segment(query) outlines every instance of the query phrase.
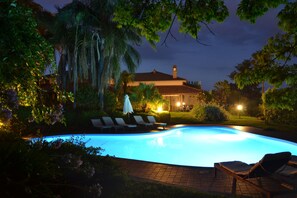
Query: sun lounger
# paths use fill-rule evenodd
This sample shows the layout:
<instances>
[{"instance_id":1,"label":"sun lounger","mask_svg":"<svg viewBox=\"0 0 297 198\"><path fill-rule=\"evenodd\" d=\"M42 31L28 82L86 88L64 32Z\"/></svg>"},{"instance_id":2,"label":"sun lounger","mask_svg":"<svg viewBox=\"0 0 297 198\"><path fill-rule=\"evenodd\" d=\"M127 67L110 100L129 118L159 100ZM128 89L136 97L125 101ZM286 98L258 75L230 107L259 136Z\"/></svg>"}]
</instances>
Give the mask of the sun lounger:
<instances>
[{"instance_id":1,"label":"sun lounger","mask_svg":"<svg viewBox=\"0 0 297 198\"><path fill-rule=\"evenodd\" d=\"M158 126L163 127L164 130L167 125L167 123L163 123L159 122L156 121L154 116L147 116L148 121L153 124Z\"/></svg>"},{"instance_id":2,"label":"sun lounger","mask_svg":"<svg viewBox=\"0 0 297 198\"><path fill-rule=\"evenodd\" d=\"M273 175L274 177L275 178L279 180L284 182L287 187L295 191L297 196L297 168L294 164L294 166L291 166L288 162L288 165L284 167L279 171L278 170L277 174Z\"/></svg>"},{"instance_id":3,"label":"sun lounger","mask_svg":"<svg viewBox=\"0 0 297 198\"><path fill-rule=\"evenodd\" d=\"M104 129L110 129L113 127L104 125L103 124L100 119L91 119L91 120L93 127L94 127L101 130L102 131Z\"/></svg>"},{"instance_id":4,"label":"sun lounger","mask_svg":"<svg viewBox=\"0 0 297 198\"><path fill-rule=\"evenodd\" d=\"M290 161L288 163L289 165L297 167L297 156L296 155L292 155Z\"/></svg>"},{"instance_id":5,"label":"sun lounger","mask_svg":"<svg viewBox=\"0 0 297 198\"><path fill-rule=\"evenodd\" d=\"M137 124L140 125L148 127L152 127L154 125L151 123L145 122L142 117L138 115L134 115L134 118Z\"/></svg>"},{"instance_id":6,"label":"sun lounger","mask_svg":"<svg viewBox=\"0 0 297 198\"><path fill-rule=\"evenodd\" d=\"M266 197L270 197L274 194L291 193L296 193L292 189L286 188L287 187L280 184L284 181L277 180L273 176L277 171L281 170L282 167L286 165L291 158L291 152L283 152L279 153L271 154L266 154L258 163L254 164L247 164L243 162L237 161L214 163L215 173L215 177L217 174L217 170L220 170L225 173L229 175L233 178L232 181L232 194L236 194L236 185L237 179L252 186L256 189L262 193L266 195ZM273 192L262 185L258 180L262 178L267 178L279 183L280 189L278 192ZM256 182L255 180L256 177Z\"/></svg>"},{"instance_id":7,"label":"sun lounger","mask_svg":"<svg viewBox=\"0 0 297 198\"><path fill-rule=\"evenodd\" d=\"M129 128L136 128L137 126L138 125L130 124L126 124L123 118L115 118L115 122L116 121L118 125L123 126Z\"/></svg>"},{"instance_id":8,"label":"sun lounger","mask_svg":"<svg viewBox=\"0 0 297 198\"><path fill-rule=\"evenodd\" d=\"M120 125L116 125L113 121L111 117L105 116L103 117L102 118L102 119L106 126L110 126L115 129L116 132L118 129L124 129L124 127Z\"/></svg>"}]
</instances>

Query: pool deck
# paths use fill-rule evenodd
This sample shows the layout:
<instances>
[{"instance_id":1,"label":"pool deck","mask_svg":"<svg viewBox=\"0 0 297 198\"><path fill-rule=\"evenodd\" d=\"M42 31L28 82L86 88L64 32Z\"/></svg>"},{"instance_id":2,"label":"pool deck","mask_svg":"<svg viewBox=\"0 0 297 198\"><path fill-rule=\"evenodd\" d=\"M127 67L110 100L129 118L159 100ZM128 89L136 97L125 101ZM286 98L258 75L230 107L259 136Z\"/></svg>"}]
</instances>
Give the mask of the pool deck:
<instances>
[{"instance_id":1,"label":"pool deck","mask_svg":"<svg viewBox=\"0 0 297 198\"><path fill-rule=\"evenodd\" d=\"M118 163L129 176L137 180L145 181L150 182L155 182L167 185L190 189L195 191L207 193L215 195L219 195L225 197L232 197L231 188L232 190L232 178L223 173L219 172L215 178L214 173L214 168L193 167L179 166L155 163L133 160L121 159L117 158L116 160ZM236 197L264 197L261 193L248 184L238 181L237 184ZM264 185L272 192L277 192L284 191L284 187L275 184L270 181L264 179L260 181L266 184ZM279 195L274 197L285 198L292 198L297 196L297 194L285 194L283 195Z\"/></svg>"},{"instance_id":2,"label":"pool deck","mask_svg":"<svg viewBox=\"0 0 297 198\"><path fill-rule=\"evenodd\" d=\"M126 173L134 179L165 184L179 187L191 189L196 191L203 192L226 197L234 197L231 192L232 186L232 178L229 176L219 171L216 177L214 175L214 167L198 167L180 166L156 163L116 158L116 160ZM251 127L245 127L227 126L229 127L236 128L243 131L280 138L288 140L295 142L297 142L297 137L287 133L271 132ZM248 184L239 181L237 182L236 195L238 197L264 197L261 193ZM271 192L276 192L283 191L285 187L276 184L270 180L260 179ZM295 194L273 196L275 197L292 198L297 196L296 192ZM198 126L204 126L203 124Z\"/></svg>"}]
</instances>

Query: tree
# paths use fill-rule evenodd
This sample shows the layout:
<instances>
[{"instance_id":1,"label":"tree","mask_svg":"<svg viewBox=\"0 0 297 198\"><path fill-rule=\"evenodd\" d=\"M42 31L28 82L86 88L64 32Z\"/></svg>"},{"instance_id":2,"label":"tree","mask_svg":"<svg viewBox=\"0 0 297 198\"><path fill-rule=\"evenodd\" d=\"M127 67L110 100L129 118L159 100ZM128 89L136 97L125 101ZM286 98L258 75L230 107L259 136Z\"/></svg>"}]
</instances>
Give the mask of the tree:
<instances>
[{"instance_id":1,"label":"tree","mask_svg":"<svg viewBox=\"0 0 297 198\"><path fill-rule=\"evenodd\" d=\"M236 66L235 67L236 70L232 72L231 73L229 76L233 81L235 80L235 76L240 73L246 73L250 72L250 71L253 67L253 62L250 60L244 60L244 61ZM258 89L258 81L253 85L249 85L248 88L251 89ZM265 83L263 80L262 85L262 94L264 94L264 89L265 91L264 83ZM245 87L247 87L246 85Z\"/></svg>"},{"instance_id":2,"label":"tree","mask_svg":"<svg viewBox=\"0 0 297 198\"><path fill-rule=\"evenodd\" d=\"M32 113L33 119L37 122L44 121L49 124L53 124L61 119L61 104L68 97L55 86L50 89L55 94L56 103L49 106L42 101L43 94L49 91L48 89L44 89L41 84L46 65L51 65L53 58L53 52L52 48L43 37L39 34L36 21L30 9L19 4L12 0L5 0L1 2L0 11L0 22L1 26L0 35L0 58L1 62L0 67L0 87L1 97L0 101L1 111L7 112L13 110L10 103L13 101L16 102L15 98L17 98L20 104L32 107ZM7 92L9 96L7 101ZM15 97L14 91L17 94Z\"/></svg>"},{"instance_id":3,"label":"tree","mask_svg":"<svg viewBox=\"0 0 297 198\"><path fill-rule=\"evenodd\" d=\"M281 109L285 109L292 110L296 107L297 103L297 91L296 87L297 81L296 74L297 76L296 65L292 61L288 61L295 57L296 57L296 47L289 38L283 38L287 35L278 35L273 38L269 40L268 44L260 51L252 55L251 63L252 67L247 70L242 71L238 73L234 76L235 81L240 88L265 82L267 82L273 87L268 89L262 97L265 104L265 108ZM290 49L290 51L286 50Z\"/></svg>"},{"instance_id":4,"label":"tree","mask_svg":"<svg viewBox=\"0 0 297 198\"><path fill-rule=\"evenodd\" d=\"M212 97L210 93L210 92L200 89L198 93L196 95L196 97L195 95L198 104L206 104L210 102Z\"/></svg>"},{"instance_id":5,"label":"tree","mask_svg":"<svg viewBox=\"0 0 297 198\"><path fill-rule=\"evenodd\" d=\"M146 1L136 0L119 0L115 11L115 15L113 20L119 23L119 27L125 28L130 27L136 28L140 32L141 36L144 36L152 45L160 39L158 33L168 31L167 36L169 35L173 22L177 19L180 24L179 32L190 34L193 38L198 39L198 33L203 25L207 27L207 23L214 21L222 22L228 15L228 11L223 0L210 1L208 0L184 0L176 1L160 0L154 1L150 0Z\"/></svg>"},{"instance_id":6,"label":"tree","mask_svg":"<svg viewBox=\"0 0 297 198\"><path fill-rule=\"evenodd\" d=\"M50 46L38 33L36 29L37 25L35 20L32 16L32 12L28 9L11 0L6 0L1 3L1 29L0 33L1 35L0 50L1 62L0 79L1 87L8 87L10 86L15 87L19 84L28 89L36 82L36 76L38 79L45 69L45 65L51 61L52 57L52 51Z\"/></svg>"},{"instance_id":7,"label":"tree","mask_svg":"<svg viewBox=\"0 0 297 198\"><path fill-rule=\"evenodd\" d=\"M242 103L246 106L246 110L247 114L253 116L258 115L260 111L259 106L261 103L261 94L259 86L259 81L257 81L257 82L253 84L247 85L240 89L235 85L237 84L231 84L233 94L232 94L231 98L236 98L237 101L232 101L234 105L235 104L234 102L238 103ZM250 72L252 70L254 61L248 60L244 60L244 61L236 66L235 67L236 70L232 72L229 76L231 80L235 81L235 76L242 74L246 74ZM262 95L264 95L264 81L262 81ZM263 113L265 113L265 109L264 105L262 105ZM234 93L236 93L235 95L234 97ZM254 80L249 80L252 81Z\"/></svg>"},{"instance_id":8,"label":"tree","mask_svg":"<svg viewBox=\"0 0 297 198\"><path fill-rule=\"evenodd\" d=\"M141 39L137 32L132 29L122 29L118 28L116 23L111 20L114 12L114 1L108 0L102 1L75 1L58 10L56 17L56 25L53 32L55 44L60 45L61 59L59 66L60 82L66 87L67 84L72 83L72 89L75 94L77 90L79 82L85 81L89 81L98 92L98 98L101 109L103 109L104 103L104 91L107 87L111 79L118 80L120 75L120 63L122 62L126 64L130 72L134 72L140 61L140 57L138 53L132 46L140 43Z\"/></svg>"},{"instance_id":9,"label":"tree","mask_svg":"<svg viewBox=\"0 0 297 198\"><path fill-rule=\"evenodd\" d=\"M215 102L219 105L225 108L226 109L228 105L228 104L227 100L231 92L231 88L227 80L223 80L225 81L220 81L214 84L214 90L212 90L212 95Z\"/></svg>"},{"instance_id":10,"label":"tree","mask_svg":"<svg viewBox=\"0 0 297 198\"><path fill-rule=\"evenodd\" d=\"M275 8L279 6L280 4L284 4L288 3L288 0L263 0L259 1L249 0L241 0L240 4L238 5L237 14L240 18L242 20L247 20L253 23L255 23L257 18L263 15L271 8Z\"/></svg>"},{"instance_id":11,"label":"tree","mask_svg":"<svg viewBox=\"0 0 297 198\"><path fill-rule=\"evenodd\" d=\"M133 107L140 109L144 112L149 108L156 108L166 102L155 87L154 84L148 84L140 83L139 86L133 88L132 94L130 96L131 102L135 104Z\"/></svg>"},{"instance_id":12,"label":"tree","mask_svg":"<svg viewBox=\"0 0 297 198\"><path fill-rule=\"evenodd\" d=\"M128 87L128 83L132 82L134 78L134 74L130 73L125 70L121 73L121 74L119 79L117 83L115 84L114 91L116 94L117 100L118 102L117 104L120 109L123 105L124 100L123 102L124 97L126 94L130 94L131 90L132 89Z\"/></svg>"},{"instance_id":13,"label":"tree","mask_svg":"<svg viewBox=\"0 0 297 198\"><path fill-rule=\"evenodd\" d=\"M285 4L284 8L278 13L279 22L279 26L283 29L284 33L278 34L271 38L261 51L254 54L251 60L253 67L248 71L239 73L235 75L235 80L241 89L242 88L249 85L266 81L273 87L269 88L263 96L263 100L266 108L271 109L279 109L296 110L297 104L297 64L294 62L297 55L297 34L296 21L297 15L296 11L297 7L297 2L275 0L270 2L263 1L261 6L254 4L251 6L250 10L246 9L245 4L242 4L242 6L238 13L242 18L254 22L256 17L260 14L266 12L269 7L275 7L281 3ZM244 1L251 4L252 4L252 1ZM267 3L263 7L263 2Z\"/></svg>"},{"instance_id":14,"label":"tree","mask_svg":"<svg viewBox=\"0 0 297 198\"><path fill-rule=\"evenodd\" d=\"M242 89L239 89L236 84L232 83L230 83L227 80L221 81L215 83L215 89L211 91L213 97L212 102L219 105L233 114L236 110L236 105L241 104L245 107L245 112L246 114L251 116L255 116L259 115L260 110L259 109L259 105L261 101L261 96L260 89L256 86L258 85L251 86L247 86ZM232 72L231 76L235 73L233 72Z\"/></svg>"}]
</instances>

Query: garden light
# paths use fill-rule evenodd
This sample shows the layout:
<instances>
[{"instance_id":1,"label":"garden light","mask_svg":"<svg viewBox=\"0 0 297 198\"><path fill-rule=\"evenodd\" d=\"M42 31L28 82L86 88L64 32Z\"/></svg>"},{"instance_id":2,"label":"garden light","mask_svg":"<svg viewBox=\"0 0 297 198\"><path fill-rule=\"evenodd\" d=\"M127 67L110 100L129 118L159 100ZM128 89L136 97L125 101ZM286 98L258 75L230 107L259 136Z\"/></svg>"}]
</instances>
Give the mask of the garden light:
<instances>
[{"instance_id":1,"label":"garden light","mask_svg":"<svg viewBox=\"0 0 297 198\"><path fill-rule=\"evenodd\" d=\"M157 108L157 112L162 112L163 110L162 106L160 106Z\"/></svg>"},{"instance_id":2,"label":"garden light","mask_svg":"<svg viewBox=\"0 0 297 198\"><path fill-rule=\"evenodd\" d=\"M237 110L241 111L243 108L243 106L241 105L237 105Z\"/></svg>"},{"instance_id":3,"label":"garden light","mask_svg":"<svg viewBox=\"0 0 297 198\"><path fill-rule=\"evenodd\" d=\"M238 114L238 118L240 118L240 113L243 109L243 106L241 105L237 105Z\"/></svg>"}]
</instances>

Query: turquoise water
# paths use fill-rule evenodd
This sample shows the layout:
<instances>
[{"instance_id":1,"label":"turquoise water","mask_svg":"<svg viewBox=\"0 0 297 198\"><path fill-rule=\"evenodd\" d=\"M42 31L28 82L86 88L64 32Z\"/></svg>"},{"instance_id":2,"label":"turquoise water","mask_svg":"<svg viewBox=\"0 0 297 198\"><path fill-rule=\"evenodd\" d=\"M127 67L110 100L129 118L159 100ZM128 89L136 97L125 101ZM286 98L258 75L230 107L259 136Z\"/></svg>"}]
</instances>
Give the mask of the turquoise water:
<instances>
[{"instance_id":1,"label":"turquoise water","mask_svg":"<svg viewBox=\"0 0 297 198\"><path fill-rule=\"evenodd\" d=\"M282 140L244 132L233 128L209 126L187 126L172 129L160 132L136 134L101 134L75 135L53 136L44 138L48 141L59 138L64 139L68 139L72 137L79 137L85 142L87 146L92 146L104 148L102 155L109 155L121 158L133 159L154 162L189 166L212 167L215 162L239 160L248 163L254 163L258 161L267 153L273 153L286 151L290 151L292 154L297 155L297 144L292 142Z\"/></svg>"}]
</instances>

